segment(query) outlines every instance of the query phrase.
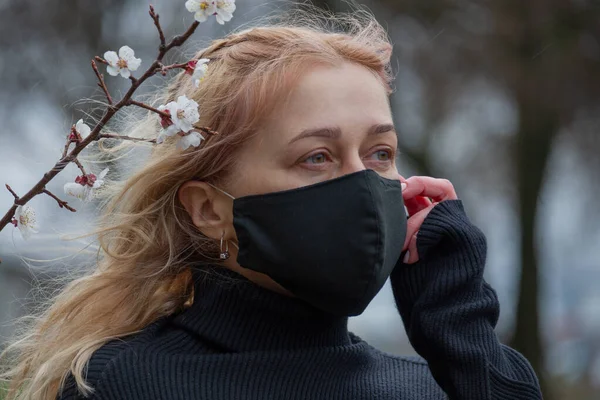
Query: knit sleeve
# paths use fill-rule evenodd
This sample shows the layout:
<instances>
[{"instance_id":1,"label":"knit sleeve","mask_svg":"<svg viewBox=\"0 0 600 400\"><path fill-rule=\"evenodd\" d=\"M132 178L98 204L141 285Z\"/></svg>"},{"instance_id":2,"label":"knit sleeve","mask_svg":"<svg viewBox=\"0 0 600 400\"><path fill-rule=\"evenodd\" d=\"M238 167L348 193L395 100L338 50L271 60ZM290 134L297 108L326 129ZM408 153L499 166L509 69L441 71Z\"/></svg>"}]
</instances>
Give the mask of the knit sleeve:
<instances>
[{"instance_id":1,"label":"knit sleeve","mask_svg":"<svg viewBox=\"0 0 600 400\"><path fill-rule=\"evenodd\" d=\"M496 400L543 399L537 378L528 361L517 351L500 343L494 331L499 315L499 303L495 291L483 280L483 271L486 260L487 244L484 234L470 222L464 211L462 200L446 200L435 206L426 218L419 230L417 238L418 262L409 265L399 261L392 274L391 279L394 296L410 341L414 348L427 362L435 380L451 399Z\"/></svg>"}]
</instances>

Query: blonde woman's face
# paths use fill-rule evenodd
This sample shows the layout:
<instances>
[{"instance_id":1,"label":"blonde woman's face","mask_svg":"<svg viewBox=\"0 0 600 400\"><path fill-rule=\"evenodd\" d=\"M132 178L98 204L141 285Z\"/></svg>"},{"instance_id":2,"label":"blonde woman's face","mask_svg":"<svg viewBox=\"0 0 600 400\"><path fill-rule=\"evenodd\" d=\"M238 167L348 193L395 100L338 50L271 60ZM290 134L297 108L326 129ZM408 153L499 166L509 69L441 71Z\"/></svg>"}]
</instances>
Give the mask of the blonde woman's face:
<instances>
[{"instance_id":1,"label":"blonde woman's face","mask_svg":"<svg viewBox=\"0 0 600 400\"><path fill-rule=\"evenodd\" d=\"M255 137L241 149L236 169L229 178L227 187L221 187L235 198L296 188L332 179L369 168L389 179L400 179L395 163L397 140L387 95L384 86L377 77L365 68L354 64L347 63L340 67L315 67L305 73L286 101L280 103ZM237 242L233 221L233 203L231 199L204 182L189 181L180 188L180 199L196 225L204 235L217 241L223 238L227 241ZM243 275L255 283L275 291L291 295L267 275L237 265L237 250L231 245L232 256L221 264Z\"/></svg>"},{"instance_id":2,"label":"blonde woman's face","mask_svg":"<svg viewBox=\"0 0 600 400\"><path fill-rule=\"evenodd\" d=\"M290 189L320 182L365 169L371 169L390 179L399 178L395 163L397 143L388 97L379 78L364 67L345 62L341 67L316 66L304 74L286 102L279 104L256 137L242 149L237 168L232 177L229 193L236 197Z\"/></svg>"}]
</instances>

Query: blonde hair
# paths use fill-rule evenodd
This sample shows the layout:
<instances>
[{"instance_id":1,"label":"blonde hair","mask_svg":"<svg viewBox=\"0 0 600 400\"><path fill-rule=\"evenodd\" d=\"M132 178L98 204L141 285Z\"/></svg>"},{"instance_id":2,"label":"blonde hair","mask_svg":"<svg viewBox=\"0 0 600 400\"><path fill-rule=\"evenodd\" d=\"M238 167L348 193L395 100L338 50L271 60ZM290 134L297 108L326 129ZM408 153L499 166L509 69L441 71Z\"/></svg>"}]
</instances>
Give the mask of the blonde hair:
<instances>
[{"instance_id":1,"label":"blonde hair","mask_svg":"<svg viewBox=\"0 0 600 400\"><path fill-rule=\"evenodd\" d=\"M108 181L104 189L98 228L85 236L98 234L99 257L94 270L70 282L50 301L19 338L5 349L1 359L7 362L1 377L11 382L7 399L55 399L71 372L80 390L86 394L94 390L85 382L83 372L94 351L111 340L133 334L160 318L179 311L193 300L190 268L192 264L217 262L219 243L201 234L178 201L177 190L182 183L194 178L226 187L227 178L236 161L236 150L258 130L261 121L307 68L314 64L338 65L342 62L352 62L363 66L379 76L389 95L392 78L390 66L391 45L386 32L368 11L356 8L350 13L334 15L311 7L301 7L275 21L232 33L196 53L195 58L211 58L206 78L197 89L183 72L174 77L157 101L163 103L184 94L200 104L201 125L220 132L197 147L178 152L171 138L162 144L153 146L145 164L123 181ZM144 115L144 119L126 132L128 136L155 138L160 130L157 115ZM117 147L100 147L108 154L116 154ZM121 146L136 145L129 141Z\"/></svg>"}]
</instances>

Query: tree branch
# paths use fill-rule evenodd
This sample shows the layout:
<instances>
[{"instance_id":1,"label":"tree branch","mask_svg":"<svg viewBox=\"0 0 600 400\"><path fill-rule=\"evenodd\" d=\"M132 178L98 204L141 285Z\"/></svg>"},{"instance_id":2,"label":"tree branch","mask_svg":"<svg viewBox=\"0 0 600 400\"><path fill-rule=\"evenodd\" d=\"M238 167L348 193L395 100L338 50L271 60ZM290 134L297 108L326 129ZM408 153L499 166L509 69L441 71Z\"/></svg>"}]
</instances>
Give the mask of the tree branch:
<instances>
[{"instance_id":1,"label":"tree branch","mask_svg":"<svg viewBox=\"0 0 600 400\"><path fill-rule=\"evenodd\" d=\"M127 104L128 105L134 105L148 110L156 113L162 117L169 118L170 116L171 115L163 111L161 111L151 106L144 103L133 100L129 100Z\"/></svg>"},{"instance_id":2,"label":"tree branch","mask_svg":"<svg viewBox=\"0 0 600 400\"><path fill-rule=\"evenodd\" d=\"M45 190L44 188L43 193L45 193L56 200L60 208L65 208L72 212L76 212L76 209L75 209L68 205L69 204L65 201L61 200L55 195L46 189Z\"/></svg>"},{"instance_id":3,"label":"tree branch","mask_svg":"<svg viewBox=\"0 0 600 400\"><path fill-rule=\"evenodd\" d=\"M118 103L110 105L106 108L103 115L100 120L85 139L76 142L76 145L71 152L56 162L52 169L46 172L40 180L24 195L20 198L7 186L15 198L15 202L0 220L0 231L10 222L15 212L18 205L24 205L37 195L45 192L45 186L49 182L71 162L79 163L77 156L92 142L98 140L101 130L121 108L131 104L131 98L139 86L161 69L163 59L166 53L173 48L183 45L195 31L199 25L199 21L194 21L184 34L175 36L167 45L163 38L164 34L160 26L158 16L151 7L150 14L158 30L161 43L158 50L157 58L141 77L131 79L131 86ZM108 65L107 61L100 57L96 56L94 60L100 63ZM70 139L66 147L67 151L71 140ZM81 165L80 170L84 171Z\"/></svg>"},{"instance_id":4,"label":"tree branch","mask_svg":"<svg viewBox=\"0 0 600 400\"><path fill-rule=\"evenodd\" d=\"M111 96L106 85L102 74L98 70L96 62L92 59L91 64L93 69L99 81L98 86L102 88L107 98L108 104L110 105L114 104Z\"/></svg>"}]
</instances>

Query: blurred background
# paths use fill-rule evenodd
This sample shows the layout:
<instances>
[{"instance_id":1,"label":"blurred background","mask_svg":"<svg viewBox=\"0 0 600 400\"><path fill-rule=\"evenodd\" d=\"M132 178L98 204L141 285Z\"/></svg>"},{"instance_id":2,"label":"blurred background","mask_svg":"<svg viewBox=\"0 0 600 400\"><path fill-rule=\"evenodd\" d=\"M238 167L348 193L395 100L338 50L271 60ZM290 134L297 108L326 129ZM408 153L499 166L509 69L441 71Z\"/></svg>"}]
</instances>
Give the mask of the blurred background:
<instances>
[{"instance_id":1,"label":"blurred background","mask_svg":"<svg viewBox=\"0 0 600 400\"><path fill-rule=\"evenodd\" d=\"M597 201L600 193L600 2L593 0L362 0L386 28L394 44L393 65L397 86L391 100L400 143L399 168L403 176L425 175L451 179L473 222L485 232L489 245L486 278L498 292L502 308L497 332L501 338L527 356L541 377L545 399L599 399L600 395L600 211ZM145 70L157 49L156 31L147 14L148 0L0 0L0 211L3 215L14 200L3 184L8 183L19 195L27 192L60 157L70 125L94 110L92 100L103 100L89 63L92 57L127 44L144 60L140 70ZM67 199L79 211L74 214L59 208L48 196L38 196L29 203L37 210L41 231L26 242L10 224L0 234L0 346L12 332L14 319L34 307L32 288L63 272L77 260L68 255L90 244L84 241L64 242L64 234L84 233L94 215L94 205ZM386 285L364 314L351 320L351 329L377 347L395 354L413 354L394 306L390 288ZM259 16L291 5L285 1L238 0L233 20L222 27L213 20L200 26L190 43L201 44ZM193 21L182 0L153 0L168 37L181 32ZM63 195L62 186L79 173L71 164L48 185L52 192ZM334 0L313 0L318 6L342 12L348 8L345 2ZM124 79L106 79L115 98L126 87ZM160 85L163 78L155 76L148 86ZM24 259L38 267L26 269Z\"/></svg>"}]
</instances>

